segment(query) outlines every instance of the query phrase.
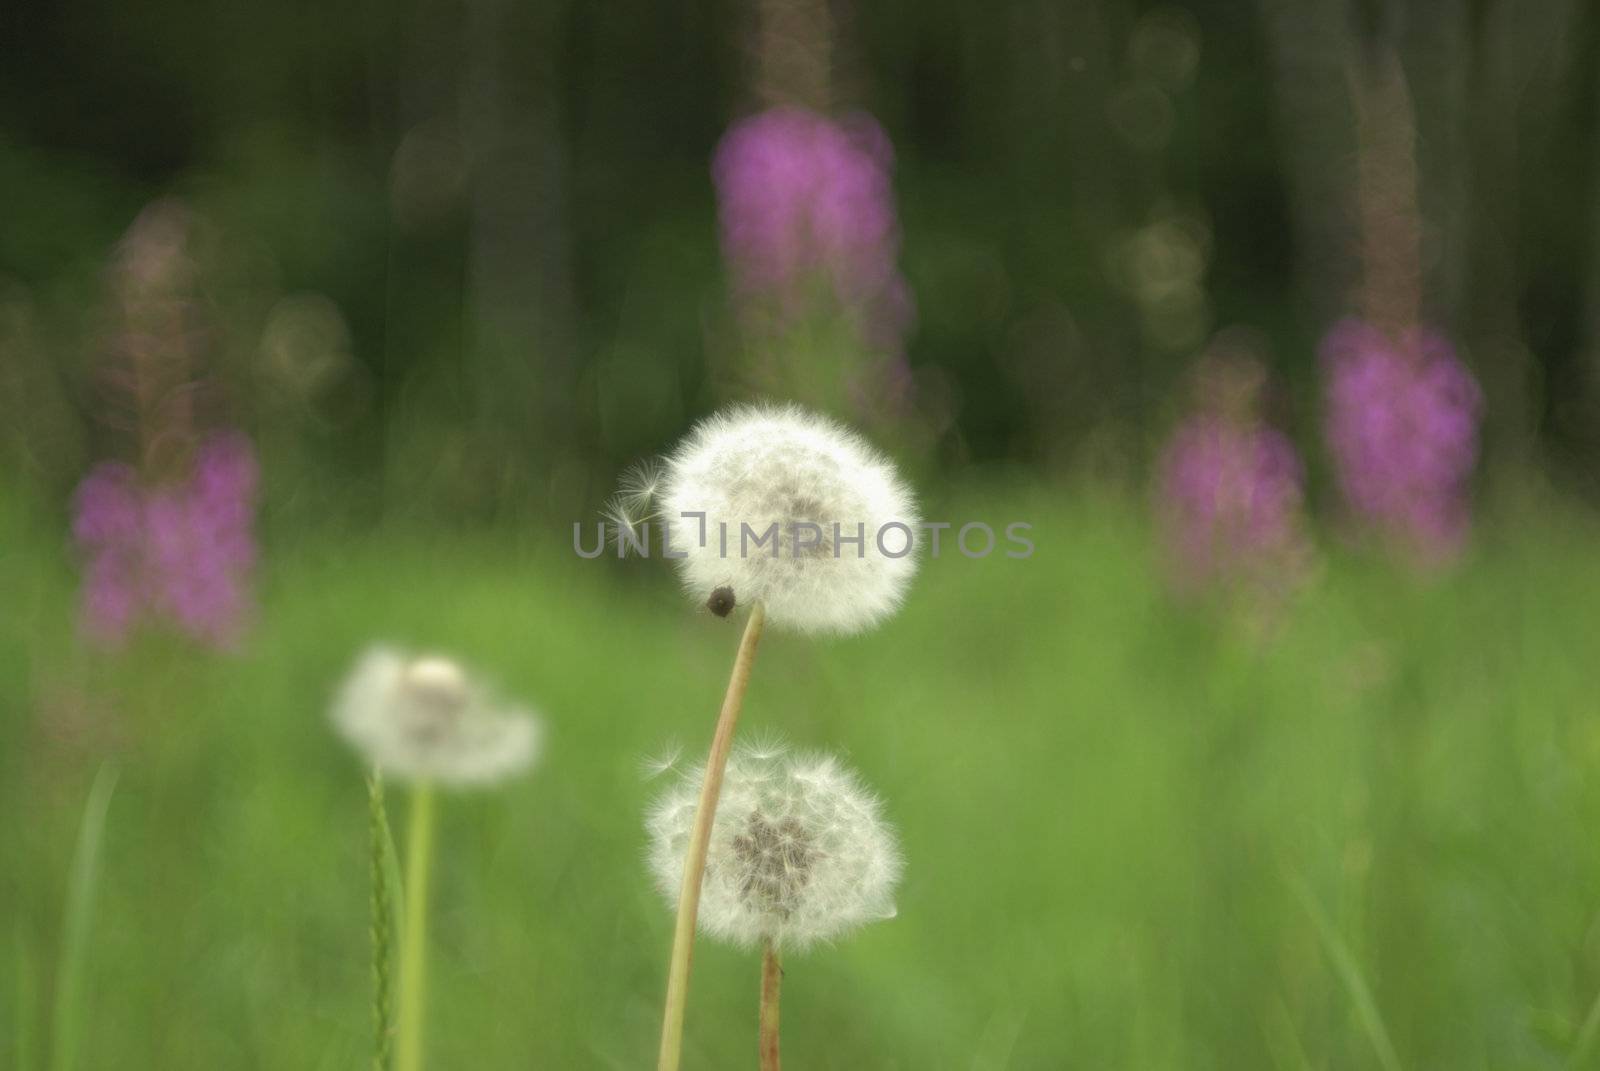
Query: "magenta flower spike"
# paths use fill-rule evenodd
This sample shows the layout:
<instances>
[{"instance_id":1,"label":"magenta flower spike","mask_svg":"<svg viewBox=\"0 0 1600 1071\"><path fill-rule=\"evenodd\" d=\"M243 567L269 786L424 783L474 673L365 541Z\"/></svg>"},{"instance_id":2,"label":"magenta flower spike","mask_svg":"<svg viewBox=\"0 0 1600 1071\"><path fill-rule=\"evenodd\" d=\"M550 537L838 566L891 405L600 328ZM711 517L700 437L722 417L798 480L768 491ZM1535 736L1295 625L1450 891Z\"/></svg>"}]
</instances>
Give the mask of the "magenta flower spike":
<instances>
[{"instance_id":1,"label":"magenta flower spike","mask_svg":"<svg viewBox=\"0 0 1600 1071\"><path fill-rule=\"evenodd\" d=\"M1453 556L1464 543L1470 524L1469 483L1477 460L1483 400L1478 385L1441 333L1425 330L1406 331L1398 340L1357 318L1347 318L1331 328L1320 347L1327 380L1326 433L1341 492L1354 517L1424 558L1437 560Z\"/></svg>"},{"instance_id":2,"label":"magenta flower spike","mask_svg":"<svg viewBox=\"0 0 1600 1071\"><path fill-rule=\"evenodd\" d=\"M85 560L80 621L85 635L103 644L118 645L141 623L160 620L211 647L232 648L242 638L251 610L249 583L257 555L253 533L258 471L252 447L243 435L225 431L202 440L185 481L145 487L132 467L114 462L100 463L82 480L74 499L73 538Z\"/></svg>"},{"instance_id":3,"label":"magenta flower spike","mask_svg":"<svg viewBox=\"0 0 1600 1071\"><path fill-rule=\"evenodd\" d=\"M905 340L915 322L915 302L898 266L900 231L892 183L893 149L881 126L863 113L835 119L787 106L762 112L733 124L717 146L712 169L717 195L722 252L732 278L735 306L758 349L768 349L809 317L841 317L850 325L861 353L859 366L847 371L840 400L859 408L903 400L909 391L909 370L904 357Z\"/></svg>"}]
</instances>

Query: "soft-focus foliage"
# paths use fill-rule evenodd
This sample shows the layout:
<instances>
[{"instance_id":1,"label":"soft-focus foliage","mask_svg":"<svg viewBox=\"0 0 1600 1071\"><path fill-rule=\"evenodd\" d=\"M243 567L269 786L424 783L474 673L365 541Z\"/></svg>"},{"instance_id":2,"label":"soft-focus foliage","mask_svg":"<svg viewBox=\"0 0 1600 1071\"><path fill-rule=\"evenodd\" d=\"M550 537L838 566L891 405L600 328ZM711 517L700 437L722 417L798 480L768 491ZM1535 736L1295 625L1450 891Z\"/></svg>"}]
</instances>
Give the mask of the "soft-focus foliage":
<instances>
[{"instance_id":1,"label":"soft-focus foliage","mask_svg":"<svg viewBox=\"0 0 1600 1071\"><path fill-rule=\"evenodd\" d=\"M1029 516L1042 543L1034 558L928 561L903 611L876 632L832 645L768 634L746 704L745 731L837 746L886 801L907 860L894 918L799 960L784 983L784 1045L796 1067L1273 1068L1284 1051L1331 1071L1372 1069L1373 1051L1286 871L1302 876L1351 952L1406 1067L1561 1066L1600 987L1600 958L1589 934L1600 892L1600 791L1591 644L1600 592L1596 523L1548 501L1517 525L1485 517L1484 552L1424 584L1330 541L1324 579L1302 595L1266 645L1208 605L1175 605L1162 588L1142 505L1071 488L1001 498L961 494L948 503L958 516ZM376 625L420 649L466 651L511 694L535 696L555 713L542 771L442 808L430 1034L438 1067L641 1067L655 1054L671 916L648 877L640 815L662 787L638 776L637 761L673 737L698 758L723 689L737 625L687 611L660 562L574 562L566 540L429 531L299 539L270 559L249 658L209 660L152 635L128 658L86 666L75 653L71 575L55 555L54 525L0 497L0 592L27 612L0 618L0 806L23 820L0 828L0 947L21 938L37 965L52 962L72 844L89 784L103 754L121 758L84 978L83 1068L358 1067L370 1052L366 798L359 765L326 724L328 696ZM696 949L686 1066L750 1066L758 969L748 954L703 940ZM17 971L0 971L0 1038L10 1039Z\"/></svg>"},{"instance_id":2,"label":"soft-focus foliage","mask_svg":"<svg viewBox=\"0 0 1600 1071\"><path fill-rule=\"evenodd\" d=\"M800 401L821 418L761 409L700 425L665 471L644 470L616 506L624 520L688 505L746 520L1031 523L1034 556L916 558L817 559L679 564L696 603L724 584L798 631L868 633L843 644L771 630L742 723L838 752L888 799L908 859L894 924L866 926L785 982L785 1046L801 1068L1540 1069L1583 1066L1600 1051L1600 748L1594 682L1600 499L1600 5L1573 0L1435 5L1292 0L978 5L952 0L291 5L22 3L0 24L0 703L0 1015L0 1067L71 1057L43 1025L68 1022L82 1068L352 1068L370 1056L362 765L462 779L509 771L534 750L506 704L424 661L422 706L391 703L410 655L368 661L341 719L359 754L340 747L326 715L352 655L381 635L414 650L450 650L559 713L546 774L459 799L442 814L430 1042L437 1068L640 1068L654 1050L670 921L648 879L637 758L671 735L700 754L737 626L687 609L664 562L570 553L632 459L660 453L722 405ZM697 953L686 1066L749 1066L756 982L749 955L707 941ZM104 829L91 928L72 922L71 848L94 769L123 771ZM1183 400L1210 344L1238 327L1259 338L1260 396ZM741 830L753 860L802 862L781 819ZM769 907L799 890L757 879Z\"/></svg>"}]
</instances>

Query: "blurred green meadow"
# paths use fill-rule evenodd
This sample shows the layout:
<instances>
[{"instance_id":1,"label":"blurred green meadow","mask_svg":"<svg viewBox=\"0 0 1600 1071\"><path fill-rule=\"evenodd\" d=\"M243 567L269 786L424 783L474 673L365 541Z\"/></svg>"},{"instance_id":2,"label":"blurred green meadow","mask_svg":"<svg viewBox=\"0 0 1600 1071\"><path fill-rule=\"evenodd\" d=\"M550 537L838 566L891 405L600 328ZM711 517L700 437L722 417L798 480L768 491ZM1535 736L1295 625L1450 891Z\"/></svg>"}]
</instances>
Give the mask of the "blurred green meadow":
<instances>
[{"instance_id":1,"label":"blurred green meadow","mask_svg":"<svg viewBox=\"0 0 1600 1071\"><path fill-rule=\"evenodd\" d=\"M1330 539L1310 587L1270 617L1173 599L1161 585L1142 503L1082 484L938 495L944 514L1034 524L1034 557L926 561L903 611L875 634L829 643L774 632L763 647L741 730L839 750L884 797L908 859L897 918L786 963L784 1045L792 1066L804 1068L1543 1068L1600 1066L1600 730L1593 670L1600 600L1596 521L1551 504L1487 518L1458 570L1423 578ZM0 508L0 774L1 1064L29 1071L46 1066L72 853L89 786L102 763L116 767L82 973L81 1068L351 1068L371 1056L366 799L363 771L326 722L331 693L356 652L376 638L457 654L545 713L549 740L540 765L502 790L444 797L435 878L429 1050L436 1067L646 1067L656 1043L672 913L646 878L641 812L655 790L644 763L678 743L693 757L706 746L738 628L686 604L664 562L576 559L564 521L493 533L403 527L268 537L258 626L242 654L203 655L179 639L145 635L114 655L79 646L60 519L11 494ZM752 1065L759 958L700 941L687 1024L687 1067ZM390 817L403 844L404 790L390 787Z\"/></svg>"},{"instance_id":2,"label":"blurred green meadow","mask_svg":"<svg viewBox=\"0 0 1600 1071\"><path fill-rule=\"evenodd\" d=\"M872 633L840 641L768 633L739 732L837 752L883 799L907 860L895 918L787 961L781 1033L791 1069L857 1071L1553 1071L1600 1067L1600 4L1576 0L1428 5L1387 0L1093 0L976 5L958 0L296 4L7 0L0 21L0 431L0 1071L340 1071L374 1065L367 771L328 720L340 679L374 642L453 656L545 719L542 761L502 788L442 796L430 913L428 1071L654 1067L674 915L647 875L643 821L664 757L705 755L740 631L683 596L668 561L580 558L571 524L596 522L622 474L731 402L789 400L841 419L893 458L930 519L1032 524L1033 556L925 559L905 607ZM698 942L683 1059L688 1071L755 1065L759 956ZM407 791L389 786L389 821L406 848Z\"/></svg>"}]
</instances>

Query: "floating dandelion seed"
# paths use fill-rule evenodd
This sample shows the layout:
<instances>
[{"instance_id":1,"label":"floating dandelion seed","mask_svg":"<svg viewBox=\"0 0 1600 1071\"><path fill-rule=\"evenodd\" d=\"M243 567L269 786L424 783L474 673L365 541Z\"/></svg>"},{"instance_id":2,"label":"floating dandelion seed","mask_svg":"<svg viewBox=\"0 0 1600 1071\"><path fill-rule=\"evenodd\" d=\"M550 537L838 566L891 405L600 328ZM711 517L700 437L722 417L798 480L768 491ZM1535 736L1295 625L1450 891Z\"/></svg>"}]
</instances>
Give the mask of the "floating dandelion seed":
<instances>
[{"instance_id":1,"label":"floating dandelion seed","mask_svg":"<svg viewBox=\"0 0 1600 1071\"><path fill-rule=\"evenodd\" d=\"M663 747L660 752L642 757L639 761L639 771L642 778L650 780L675 770L683 754L683 746L674 740Z\"/></svg>"},{"instance_id":2,"label":"floating dandelion seed","mask_svg":"<svg viewBox=\"0 0 1600 1071\"><path fill-rule=\"evenodd\" d=\"M664 473L664 465L659 460L650 459L639 463L625 472L620 482L619 496L632 513L643 519L653 516L656 500Z\"/></svg>"},{"instance_id":3,"label":"floating dandelion seed","mask_svg":"<svg viewBox=\"0 0 1600 1071\"><path fill-rule=\"evenodd\" d=\"M614 543L619 556L625 556L630 546L642 554L648 554L647 529L642 533L641 526L647 526L656 516L656 501L663 472L662 462L652 459L637 464L624 473L619 483L619 491L609 499L602 510L602 517L612 525Z\"/></svg>"},{"instance_id":4,"label":"floating dandelion seed","mask_svg":"<svg viewBox=\"0 0 1600 1071\"><path fill-rule=\"evenodd\" d=\"M715 612L718 603L763 604L773 625L805 632L854 633L880 622L899 606L916 568L914 552L919 521L912 495L890 462L856 434L828 418L794 407L744 406L716 414L699 424L667 460L657 491L661 517L668 529L684 585ZM712 601L724 587L732 598Z\"/></svg>"},{"instance_id":5,"label":"floating dandelion seed","mask_svg":"<svg viewBox=\"0 0 1600 1071\"><path fill-rule=\"evenodd\" d=\"M708 853L698 921L703 932L750 948L767 942L777 947L801 949L839 937L867 923L894 916L893 892L903 866L893 832L882 816L880 801L831 755L797 755L771 746L758 749L740 747L730 756ZM650 868L664 896L676 903L704 770L692 769L656 801L647 818Z\"/></svg>"},{"instance_id":6,"label":"floating dandelion seed","mask_svg":"<svg viewBox=\"0 0 1600 1071\"><path fill-rule=\"evenodd\" d=\"M389 648L376 648L363 655L345 683L333 709L334 722L346 739L387 776L418 781L435 781L455 785L483 784L501 780L526 768L537 757L538 725L529 711L501 704L454 662L437 656L409 657Z\"/></svg>"}]
</instances>

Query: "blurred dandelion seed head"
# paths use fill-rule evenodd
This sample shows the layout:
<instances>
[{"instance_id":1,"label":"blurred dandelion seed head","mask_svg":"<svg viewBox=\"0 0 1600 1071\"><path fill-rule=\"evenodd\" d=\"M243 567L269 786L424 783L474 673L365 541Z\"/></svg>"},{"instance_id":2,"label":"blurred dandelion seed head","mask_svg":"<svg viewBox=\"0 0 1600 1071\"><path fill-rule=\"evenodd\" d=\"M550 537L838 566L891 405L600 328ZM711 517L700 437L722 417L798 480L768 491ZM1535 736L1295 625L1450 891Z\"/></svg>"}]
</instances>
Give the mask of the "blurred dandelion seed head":
<instances>
[{"instance_id":1,"label":"blurred dandelion seed head","mask_svg":"<svg viewBox=\"0 0 1600 1071\"><path fill-rule=\"evenodd\" d=\"M854 633L879 623L899 606L916 568L914 549L919 522L913 498L892 464L852 431L827 418L795 407L751 406L725 410L700 423L669 458L658 491L662 520L668 529L684 586L703 605L719 589L728 587L737 606L763 602L773 625L805 632ZM775 524L775 544L754 545Z\"/></svg>"},{"instance_id":2,"label":"blurred dandelion seed head","mask_svg":"<svg viewBox=\"0 0 1600 1071\"><path fill-rule=\"evenodd\" d=\"M385 647L366 651L347 678L335 702L332 716L339 731L366 759L392 777L405 780L434 780L458 786L493 783L526 769L537 758L538 724L531 712L500 702L453 660L434 655L413 657Z\"/></svg>"},{"instance_id":3,"label":"blurred dandelion seed head","mask_svg":"<svg viewBox=\"0 0 1600 1071\"><path fill-rule=\"evenodd\" d=\"M439 656L426 656L413 659L405 668L406 685L415 693L454 705L464 702L467 695L467 682L464 672L458 664Z\"/></svg>"},{"instance_id":4,"label":"blurred dandelion seed head","mask_svg":"<svg viewBox=\"0 0 1600 1071\"><path fill-rule=\"evenodd\" d=\"M709 847L699 918L704 933L748 947L768 940L796 950L837 938L867 923L895 916L893 893L903 866L894 832L881 815L881 802L832 756L796 754L770 742L757 748L740 746L730 757ZM655 802L647 816L650 867L661 892L670 901L676 901L704 770L695 766Z\"/></svg>"}]
</instances>

